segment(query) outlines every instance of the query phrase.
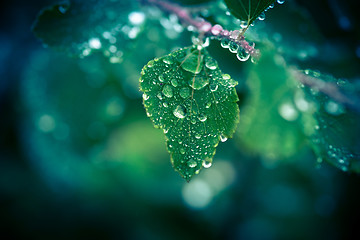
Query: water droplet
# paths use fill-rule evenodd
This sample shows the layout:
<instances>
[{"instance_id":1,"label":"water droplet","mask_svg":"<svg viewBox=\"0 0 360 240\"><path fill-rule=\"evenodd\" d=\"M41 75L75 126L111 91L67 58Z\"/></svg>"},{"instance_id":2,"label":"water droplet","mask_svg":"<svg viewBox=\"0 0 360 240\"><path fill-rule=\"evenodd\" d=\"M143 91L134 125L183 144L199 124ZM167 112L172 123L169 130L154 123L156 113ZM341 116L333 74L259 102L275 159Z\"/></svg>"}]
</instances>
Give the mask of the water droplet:
<instances>
[{"instance_id":1,"label":"water droplet","mask_svg":"<svg viewBox=\"0 0 360 240\"><path fill-rule=\"evenodd\" d=\"M180 118L185 118L186 114L186 110L185 107L181 106L183 105L179 105L174 109L173 113L175 117Z\"/></svg>"},{"instance_id":2,"label":"water droplet","mask_svg":"<svg viewBox=\"0 0 360 240\"><path fill-rule=\"evenodd\" d=\"M154 67L153 66L154 63L152 59L147 65L148 68Z\"/></svg>"},{"instance_id":3,"label":"water droplet","mask_svg":"<svg viewBox=\"0 0 360 240\"><path fill-rule=\"evenodd\" d=\"M142 96L143 96L143 100L145 101L149 99L149 94L148 96L145 92Z\"/></svg>"},{"instance_id":4,"label":"water droplet","mask_svg":"<svg viewBox=\"0 0 360 240\"><path fill-rule=\"evenodd\" d=\"M230 40L226 38L223 38L221 41L221 46L224 48L228 48L230 43Z\"/></svg>"},{"instance_id":5,"label":"water droplet","mask_svg":"<svg viewBox=\"0 0 360 240\"><path fill-rule=\"evenodd\" d=\"M238 30L233 30L235 31L231 31L230 36L231 39L235 40L239 37L240 33L240 31Z\"/></svg>"},{"instance_id":6,"label":"water droplet","mask_svg":"<svg viewBox=\"0 0 360 240\"><path fill-rule=\"evenodd\" d=\"M192 118L191 121L192 124L196 124L196 119L194 118Z\"/></svg>"},{"instance_id":7,"label":"water droplet","mask_svg":"<svg viewBox=\"0 0 360 240\"><path fill-rule=\"evenodd\" d=\"M197 133L196 135L195 133L195 138L198 139L202 138L201 137L201 135Z\"/></svg>"},{"instance_id":8,"label":"water droplet","mask_svg":"<svg viewBox=\"0 0 360 240\"><path fill-rule=\"evenodd\" d=\"M180 152L181 154L185 154L185 150L182 148L181 147Z\"/></svg>"},{"instance_id":9,"label":"water droplet","mask_svg":"<svg viewBox=\"0 0 360 240\"><path fill-rule=\"evenodd\" d=\"M215 60L211 58L210 58L206 61L205 65L208 69L213 70L215 70L217 68L217 64Z\"/></svg>"},{"instance_id":10,"label":"water droplet","mask_svg":"<svg viewBox=\"0 0 360 240\"><path fill-rule=\"evenodd\" d=\"M205 161L204 159L202 164L204 168L208 168L212 166L212 159L210 158L205 158Z\"/></svg>"},{"instance_id":11,"label":"water droplet","mask_svg":"<svg viewBox=\"0 0 360 240\"><path fill-rule=\"evenodd\" d=\"M222 134L221 133L220 138L221 142L223 142L227 141L228 138L224 135Z\"/></svg>"},{"instance_id":12,"label":"water droplet","mask_svg":"<svg viewBox=\"0 0 360 240\"><path fill-rule=\"evenodd\" d=\"M164 75L160 75L158 78L160 82L164 82L165 80Z\"/></svg>"},{"instance_id":13,"label":"water droplet","mask_svg":"<svg viewBox=\"0 0 360 240\"><path fill-rule=\"evenodd\" d=\"M286 1L284 0L277 0L278 5L279 4L282 4Z\"/></svg>"},{"instance_id":14,"label":"water droplet","mask_svg":"<svg viewBox=\"0 0 360 240\"><path fill-rule=\"evenodd\" d=\"M162 92L165 96L169 98L173 97L173 90L171 86L169 85L165 85L162 91Z\"/></svg>"},{"instance_id":15,"label":"water droplet","mask_svg":"<svg viewBox=\"0 0 360 240\"><path fill-rule=\"evenodd\" d=\"M178 82L175 78L171 80L171 83L173 87L177 87L178 86Z\"/></svg>"},{"instance_id":16,"label":"water droplet","mask_svg":"<svg viewBox=\"0 0 360 240\"><path fill-rule=\"evenodd\" d=\"M250 54L245 51L245 49L241 48L239 48L237 54L237 56L238 60L243 61L247 61L249 59L250 55Z\"/></svg>"},{"instance_id":17,"label":"water droplet","mask_svg":"<svg viewBox=\"0 0 360 240\"><path fill-rule=\"evenodd\" d=\"M263 12L258 16L258 20L262 21L265 20L265 12Z\"/></svg>"},{"instance_id":18,"label":"water droplet","mask_svg":"<svg viewBox=\"0 0 360 240\"><path fill-rule=\"evenodd\" d=\"M239 45L238 44L234 42L230 42L229 49L230 52L232 53L236 53L238 51L239 47Z\"/></svg>"},{"instance_id":19,"label":"water droplet","mask_svg":"<svg viewBox=\"0 0 360 240\"><path fill-rule=\"evenodd\" d=\"M191 80L190 78L189 85L189 86L196 90L199 90L203 88L208 84L209 84L209 78L205 76L199 75L195 75Z\"/></svg>"},{"instance_id":20,"label":"water droplet","mask_svg":"<svg viewBox=\"0 0 360 240\"><path fill-rule=\"evenodd\" d=\"M159 92L157 95L157 96L159 100L163 100L164 98L164 96L162 92Z\"/></svg>"},{"instance_id":21,"label":"water droplet","mask_svg":"<svg viewBox=\"0 0 360 240\"><path fill-rule=\"evenodd\" d=\"M183 57L178 58L178 60L181 64L181 66L184 70L192 73L197 74L201 72L203 67L203 56L201 53L201 51L195 50ZM200 58L199 56L200 53Z\"/></svg>"},{"instance_id":22,"label":"water droplet","mask_svg":"<svg viewBox=\"0 0 360 240\"><path fill-rule=\"evenodd\" d=\"M181 91L179 93L181 97L185 99L189 97L190 95L190 89L186 87L183 88L179 90Z\"/></svg>"},{"instance_id":23,"label":"water droplet","mask_svg":"<svg viewBox=\"0 0 360 240\"><path fill-rule=\"evenodd\" d=\"M215 91L218 89L218 85L215 83L211 83L210 86L210 91L214 92Z\"/></svg>"},{"instance_id":24,"label":"water droplet","mask_svg":"<svg viewBox=\"0 0 360 240\"><path fill-rule=\"evenodd\" d=\"M212 107L211 106L211 102L208 102L205 107L208 108Z\"/></svg>"},{"instance_id":25,"label":"water droplet","mask_svg":"<svg viewBox=\"0 0 360 240\"><path fill-rule=\"evenodd\" d=\"M169 65L173 63L173 60L169 57L165 57L164 59L163 57L163 61L165 64L169 64Z\"/></svg>"},{"instance_id":26,"label":"water droplet","mask_svg":"<svg viewBox=\"0 0 360 240\"><path fill-rule=\"evenodd\" d=\"M198 118L201 122L205 122L207 120L207 116L206 115L201 113L198 117Z\"/></svg>"},{"instance_id":27,"label":"water droplet","mask_svg":"<svg viewBox=\"0 0 360 240\"><path fill-rule=\"evenodd\" d=\"M223 29L221 25L217 24L215 25L211 28L211 32L214 36L215 35L221 34L220 33Z\"/></svg>"},{"instance_id":28,"label":"water droplet","mask_svg":"<svg viewBox=\"0 0 360 240\"><path fill-rule=\"evenodd\" d=\"M197 163L193 160L192 159L188 161L188 166L191 168L193 168L197 166Z\"/></svg>"},{"instance_id":29,"label":"water droplet","mask_svg":"<svg viewBox=\"0 0 360 240\"><path fill-rule=\"evenodd\" d=\"M343 113L345 112L343 111L345 111L343 106L342 105L331 100L330 99L327 103L326 101L325 108L326 112L332 115L339 115Z\"/></svg>"},{"instance_id":30,"label":"water droplet","mask_svg":"<svg viewBox=\"0 0 360 240\"><path fill-rule=\"evenodd\" d=\"M163 106L167 108L168 107L168 103L167 102L163 102Z\"/></svg>"},{"instance_id":31,"label":"water droplet","mask_svg":"<svg viewBox=\"0 0 360 240\"><path fill-rule=\"evenodd\" d=\"M231 79L230 75L228 74L223 74L222 76L224 80L228 80Z\"/></svg>"}]
</instances>

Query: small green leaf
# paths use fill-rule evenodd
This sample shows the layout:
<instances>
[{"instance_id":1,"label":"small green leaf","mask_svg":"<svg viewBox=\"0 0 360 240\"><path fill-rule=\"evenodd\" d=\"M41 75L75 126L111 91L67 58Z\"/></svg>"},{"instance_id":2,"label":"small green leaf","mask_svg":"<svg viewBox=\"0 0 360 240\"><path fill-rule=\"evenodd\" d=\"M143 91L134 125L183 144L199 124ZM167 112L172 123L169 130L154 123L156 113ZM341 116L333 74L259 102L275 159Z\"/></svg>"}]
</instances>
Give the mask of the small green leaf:
<instances>
[{"instance_id":1,"label":"small green leaf","mask_svg":"<svg viewBox=\"0 0 360 240\"><path fill-rule=\"evenodd\" d=\"M87 1L73 0L70 3L56 4L41 11L33 26L33 31L36 36L42 40L45 45L52 47L58 50L65 51L71 55L83 57L88 55L93 51L101 49L108 51L108 55L114 53L114 44L121 42L123 46L125 41L130 39L122 28L127 26L128 30L137 26L132 26L131 22L127 25L128 19L128 13L131 12L133 5L131 1L92 0ZM112 46L112 50L108 49ZM121 46L117 46L118 50Z\"/></svg>"},{"instance_id":2,"label":"small green leaf","mask_svg":"<svg viewBox=\"0 0 360 240\"><path fill-rule=\"evenodd\" d=\"M243 21L246 21L249 26L254 20L256 20L259 16L260 14L272 4L277 0L225 0L225 2L228 8L233 15Z\"/></svg>"},{"instance_id":3,"label":"small green leaf","mask_svg":"<svg viewBox=\"0 0 360 240\"><path fill-rule=\"evenodd\" d=\"M220 140L224 141L232 136L239 121L239 110L236 103L238 99L235 89L236 82L227 74L222 74L215 60L211 58L206 50L194 46L178 50L166 56L152 60L143 68L140 80L140 87L143 92L143 102L149 116L156 127L160 127L165 132L168 150L171 155L171 161L175 170L179 172L182 177L189 181L193 175L198 174L201 168L210 166L217 146Z\"/></svg>"}]
</instances>

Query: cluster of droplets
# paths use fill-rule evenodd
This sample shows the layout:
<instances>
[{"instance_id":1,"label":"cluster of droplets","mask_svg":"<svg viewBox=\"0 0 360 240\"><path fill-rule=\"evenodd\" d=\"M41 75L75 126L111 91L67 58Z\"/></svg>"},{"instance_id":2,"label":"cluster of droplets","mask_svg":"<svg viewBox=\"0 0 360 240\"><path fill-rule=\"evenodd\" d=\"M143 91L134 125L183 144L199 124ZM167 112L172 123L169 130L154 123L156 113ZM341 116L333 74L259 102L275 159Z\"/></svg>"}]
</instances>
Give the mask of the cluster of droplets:
<instances>
[{"instance_id":1,"label":"cluster of droplets","mask_svg":"<svg viewBox=\"0 0 360 240\"><path fill-rule=\"evenodd\" d=\"M231 53L235 53L239 61L247 61L250 57L252 61L252 62L256 62L258 54L259 54L257 50L255 48L255 43L250 43L245 40L243 35L242 34L241 30L228 31L223 29L222 26L217 24L212 27L210 31L212 35L220 39L221 48L222 47L228 49Z\"/></svg>"},{"instance_id":2,"label":"cluster of droplets","mask_svg":"<svg viewBox=\"0 0 360 240\"><path fill-rule=\"evenodd\" d=\"M221 94L216 94L219 90L224 91L230 91L237 83L227 74L220 74L217 61L206 55L195 44L195 47L180 50L162 58L151 61L143 68L140 80L142 86L144 104L146 107L153 106L156 114L152 111L147 110L155 115L148 114L157 126L162 128L164 132L168 137L167 145L170 152L178 153L180 156L181 163L173 163L177 170L186 176L191 176L198 173L202 167L207 168L211 166L215 148L219 141L225 142L227 139L224 128L218 129L213 132L208 132L209 113L213 110L207 110L218 104L226 100L228 97ZM203 91L209 99L205 100L200 106L193 96L195 91ZM145 85L144 80L147 74L151 82L149 86ZM218 121L219 116L214 116L214 122ZM219 84L223 84L227 88L220 88ZM152 95L151 91L156 91L156 94ZM196 38L193 41L200 44ZM216 107L221 111L221 105Z\"/></svg>"},{"instance_id":3,"label":"cluster of droplets","mask_svg":"<svg viewBox=\"0 0 360 240\"><path fill-rule=\"evenodd\" d=\"M126 23L119 23L108 29L102 28L96 29L96 33L86 41L76 46L80 53L79 57L83 58L90 55L93 51L103 51L104 56L108 57L111 63L121 63L123 60L123 53L124 47L119 44L127 41L136 39L142 31L142 26L146 20L146 16L144 12L138 11L133 11L128 14ZM64 12L63 8L58 7L60 12Z\"/></svg>"}]
</instances>

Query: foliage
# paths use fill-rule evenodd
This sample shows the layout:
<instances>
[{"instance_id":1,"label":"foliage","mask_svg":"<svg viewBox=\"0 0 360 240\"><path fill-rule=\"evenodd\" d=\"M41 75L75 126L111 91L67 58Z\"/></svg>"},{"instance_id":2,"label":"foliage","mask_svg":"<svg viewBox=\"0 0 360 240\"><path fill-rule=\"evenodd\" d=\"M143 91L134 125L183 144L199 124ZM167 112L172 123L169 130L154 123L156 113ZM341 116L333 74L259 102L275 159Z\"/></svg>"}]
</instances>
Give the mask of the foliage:
<instances>
[{"instance_id":1,"label":"foliage","mask_svg":"<svg viewBox=\"0 0 360 240\"><path fill-rule=\"evenodd\" d=\"M141 72L140 88L143 93L143 103L148 115L156 127L161 128L164 132L173 167L188 181L204 167L210 167L218 143L232 137L237 127L236 136L243 150L254 153L265 159L288 159L298 154L307 143L314 151L320 163L323 159L344 171L360 172L359 110L356 87L347 81L336 79L312 70L301 71L300 63L303 57L291 44L282 45L269 37L268 28L253 31L249 27L256 23L255 19L264 20L264 11L273 8L275 1L255 0L225 0L226 6L220 1L176 1L177 4L159 0L142 0L138 6L132 1L112 1L108 0L85 2L77 0L67 4L57 4L48 8L41 12L33 28L35 34L46 45L78 57L83 58L100 51L113 63L121 63L124 74L128 68L135 68L133 53L140 55L145 41L152 43L148 48L153 50L157 58L147 63ZM242 64L235 73L247 81L248 91L240 103L242 107L242 114L239 121L238 97L235 87L238 83L227 74L222 73L223 60L211 57L207 49L211 40L219 40L222 47L235 54ZM185 47L184 41L177 41L180 35L186 36L184 29L194 32L193 46L178 49L179 44ZM156 45L162 44L162 36L177 43L167 49L170 53L157 50ZM150 29L156 22L166 30L164 34L153 33ZM230 11L233 16L219 13L220 8ZM245 63L249 58L258 63L249 66ZM155 56L141 56L144 63ZM304 48L306 55L312 48ZM208 12L200 11L207 6ZM189 5L186 9L181 4ZM199 11L203 18L199 18Z\"/></svg>"}]
</instances>

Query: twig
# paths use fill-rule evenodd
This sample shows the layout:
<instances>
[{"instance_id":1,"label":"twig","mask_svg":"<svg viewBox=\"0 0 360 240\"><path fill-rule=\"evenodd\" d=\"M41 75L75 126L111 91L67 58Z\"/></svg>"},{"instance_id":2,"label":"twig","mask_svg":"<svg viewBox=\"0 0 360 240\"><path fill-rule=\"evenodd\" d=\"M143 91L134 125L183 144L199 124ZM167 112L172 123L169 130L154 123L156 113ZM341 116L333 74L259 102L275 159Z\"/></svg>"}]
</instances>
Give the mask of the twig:
<instances>
[{"instance_id":1,"label":"twig","mask_svg":"<svg viewBox=\"0 0 360 240\"><path fill-rule=\"evenodd\" d=\"M331 82L326 82L322 80L305 74L297 70L293 69L293 73L296 79L301 83L313 89L315 89L321 92L337 102L346 106L354 110L359 113L360 113L360 104L359 106L360 99L356 96L351 96L351 94L344 94L335 83Z\"/></svg>"},{"instance_id":2,"label":"twig","mask_svg":"<svg viewBox=\"0 0 360 240\"><path fill-rule=\"evenodd\" d=\"M175 4L162 0L139 0L143 4L153 5L169 13L175 14L184 25L191 26L198 32L203 36L210 37L214 38L219 40L226 39L238 45L246 51L252 57L256 59L260 58L260 52L251 45L246 41L244 36L238 30L230 31L224 29L221 25L217 24L213 26L210 22L207 21L202 18L193 18L189 13L187 9L179 5Z\"/></svg>"}]
</instances>

